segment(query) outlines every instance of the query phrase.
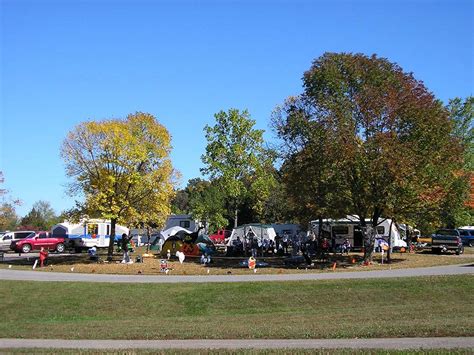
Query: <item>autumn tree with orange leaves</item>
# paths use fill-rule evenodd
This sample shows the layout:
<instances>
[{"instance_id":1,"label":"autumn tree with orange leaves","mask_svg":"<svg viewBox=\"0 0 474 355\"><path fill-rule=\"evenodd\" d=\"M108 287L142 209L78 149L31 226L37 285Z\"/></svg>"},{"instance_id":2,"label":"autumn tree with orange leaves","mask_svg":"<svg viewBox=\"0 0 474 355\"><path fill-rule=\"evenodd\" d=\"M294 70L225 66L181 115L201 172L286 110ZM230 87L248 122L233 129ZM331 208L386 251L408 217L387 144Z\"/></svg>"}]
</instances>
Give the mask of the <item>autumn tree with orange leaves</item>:
<instances>
[{"instance_id":1,"label":"autumn tree with orange leaves","mask_svg":"<svg viewBox=\"0 0 474 355\"><path fill-rule=\"evenodd\" d=\"M371 261L375 238L375 229L370 227L378 224L382 217L391 218L398 222L416 223L420 219L435 219L447 191L445 186L462 164L462 148L460 142L451 135L453 125L447 111L422 82L414 78L413 74L404 72L400 66L376 55L368 56L361 54L327 53L314 61L312 67L303 75L304 92L298 99L298 108L287 102L274 120L279 137L294 151L287 151L285 163L290 171L299 171L299 178L290 181L300 184L294 190L312 185L317 187L311 194L315 211L329 217L345 212L358 216L361 225L366 232L364 243L365 249L364 260ZM299 163L306 160L313 155L314 169L318 170L318 161L322 169L318 172L300 170ZM304 113L295 118L295 110ZM315 126L321 137L314 136ZM318 194L318 187L323 195ZM366 219L371 221L368 226Z\"/></svg>"}]
</instances>

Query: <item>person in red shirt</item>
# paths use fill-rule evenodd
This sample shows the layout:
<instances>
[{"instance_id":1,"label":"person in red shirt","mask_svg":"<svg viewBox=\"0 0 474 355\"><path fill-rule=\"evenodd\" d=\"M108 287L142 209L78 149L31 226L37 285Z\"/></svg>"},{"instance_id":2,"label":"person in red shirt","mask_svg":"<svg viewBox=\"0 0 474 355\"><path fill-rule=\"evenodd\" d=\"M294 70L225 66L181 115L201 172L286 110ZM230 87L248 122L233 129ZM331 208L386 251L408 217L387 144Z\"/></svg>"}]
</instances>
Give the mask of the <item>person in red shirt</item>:
<instances>
[{"instance_id":1,"label":"person in red shirt","mask_svg":"<svg viewBox=\"0 0 474 355\"><path fill-rule=\"evenodd\" d=\"M48 256L48 251L43 248L45 247L41 247L41 249L39 255L40 263L40 267L43 267L46 260Z\"/></svg>"}]
</instances>

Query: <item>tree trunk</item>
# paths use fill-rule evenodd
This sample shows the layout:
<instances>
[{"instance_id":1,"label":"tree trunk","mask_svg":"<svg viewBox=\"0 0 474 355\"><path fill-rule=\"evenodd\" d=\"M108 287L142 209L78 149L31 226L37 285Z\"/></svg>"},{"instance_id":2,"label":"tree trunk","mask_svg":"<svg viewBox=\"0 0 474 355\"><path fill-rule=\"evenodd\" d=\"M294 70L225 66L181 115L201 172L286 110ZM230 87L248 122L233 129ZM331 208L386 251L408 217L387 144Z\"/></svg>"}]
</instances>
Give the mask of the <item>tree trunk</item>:
<instances>
[{"instance_id":1,"label":"tree trunk","mask_svg":"<svg viewBox=\"0 0 474 355\"><path fill-rule=\"evenodd\" d=\"M372 262L374 248L376 231L377 224L381 214L381 212L376 208L372 216L371 223L372 224L371 228L367 228L365 234L366 234L364 240L365 240L364 247L364 262ZM363 220L364 225L366 225L365 220L361 218L361 224ZM367 232L368 229L368 234Z\"/></svg>"},{"instance_id":2,"label":"tree trunk","mask_svg":"<svg viewBox=\"0 0 474 355\"><path fill-rule=\"evenodd\" d=\"M237 228L238 226L238 208L236 207L234 211L234 228Z\"/></svg>"},{"instance_id":3,"label":"tree trunk","mask_svg":"<svg viewBox=\"0 0 474 355\"><path fill-rule=\"evenodd\" d=\"M111 224L110 237L108 251L107 259L109 262L112 261L114 248L115 235L117 218L112 218L111 220Z\"/></svg>"},{"instance_id":4,"label":"tree trunk","mask_svg":"<svg viewBox=\"0 0 474 355\"><path fill-rule=\"evenodd\" d=\"M392 243L391 245L392 233L392 226L394 222L394 221L392 218L391 221L389 229L389 235L388 240L389 248L387 252L387 263L390 263L391 261Z\"/></svg>"},{"instance_id":5,"label":"tree trunk","mask_svg":"<svg viewBox=\"0 0 474 355\"><path fill-rule=\"evenodd\" d=\"M147 245L146 254L150 253L149 252L150 244L150 228L147 224L146 228L147 232Z\"/></svg>"},{"instance_id":6,"label":"tree trunk","mask_svg":"<svg viewBox=\"0 0 474 355\"><path fill-rule=\"evenodd\" d=\"M361 231L363 235L362 246L364 253L364 261L368 261L371 256L368 252L370 243L370 236L368 235L369 231L368 232L367 224L365 220L365 216L358 215L359 217L359 222L361 229Z\"/></svg>"},{"instance_id":7,"label":"tree trunk","mask_svg":"<svg viewBox=\"0 0 474 355\"><path fill-rule=\"evenodd\" d=\"M323 219L321 215L320 216L319 214L318 219L319 226L317 239L318 247L320 247L322 239L322 233L323 223Z\"/></svg>"}]
</instances>

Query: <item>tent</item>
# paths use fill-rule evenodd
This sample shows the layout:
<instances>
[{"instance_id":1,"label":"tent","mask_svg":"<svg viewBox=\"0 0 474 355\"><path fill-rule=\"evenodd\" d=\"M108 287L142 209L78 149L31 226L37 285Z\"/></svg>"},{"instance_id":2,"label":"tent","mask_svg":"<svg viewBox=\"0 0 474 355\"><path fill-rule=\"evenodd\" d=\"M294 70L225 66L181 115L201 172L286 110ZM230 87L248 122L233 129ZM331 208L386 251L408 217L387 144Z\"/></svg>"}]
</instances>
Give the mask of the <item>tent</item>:
<instances>
[{"instance_id":1,"label":"tent","mask_svg":"<svg viewBox=\"0 0 474 355\"><path fill-rule=\"evenodd\" d=\"M227 242L227 246L233 246L233 241L239 238L243 242L248 234L252 232L257 239L260 244L265 239L270 240L274 242L275 241L276 233L274 229L271 225L263 224L246 224L235 228L234 228L230 237Z\"/></svg>"},{"instance_id":2,"label":"tent","mask_svg":"<svg viewBox=\"0 0 474 355\"><path fill-rule=\"evenodd\" d=\"M162 256L165 256L167 253L169 249L172 256L176 255L176 251L181 251L183 247L184 242L182 240L179 236L171 236L166 239L166 240L162 246L161 253Z\"/></svg>"},{"instance_id":3,"label":"tent","mask_svg":"<svg viewBox=\"0 0 474 355\"><path fill-rule=\"evenodd\" d=\"M214 253L215 249L213 242L210 240L208 236L203 234L197 235L197 232L192 232L184 228L175 226L170 228L165 231L161 232L161 237L160 241L162 242L161 254L166 255L168 250L170 250L171 254L175 255L176 251L180 251L188 256L192 255L197 256L201 254L210 254Z\"/></svg>"},{"instance_id":4,"label":"tent","mask_svg":"<svg viewBox=\"0 0 474 355\"><path fill-rule=\"evenodd\" d=\"M184 228L178 226L174 226L174 227L169 228L160 232L158 236L155 237L151 243L151 250L164 250L165 255L166 254L166 250L164 246L165 242L171 237L177 235L178 233L185 234L189 234L193 233L191 231Z\"/></svg>"}]
</instances>

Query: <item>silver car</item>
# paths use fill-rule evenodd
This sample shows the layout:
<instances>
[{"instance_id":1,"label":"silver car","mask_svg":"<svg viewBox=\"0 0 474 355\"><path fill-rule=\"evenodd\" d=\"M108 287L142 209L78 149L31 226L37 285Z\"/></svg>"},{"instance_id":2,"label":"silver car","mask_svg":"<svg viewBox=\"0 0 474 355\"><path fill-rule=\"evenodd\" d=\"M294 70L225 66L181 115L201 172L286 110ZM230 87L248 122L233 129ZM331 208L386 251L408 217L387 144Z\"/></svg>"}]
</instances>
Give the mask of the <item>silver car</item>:
<instances>
[{"instance_id":1,"label":"silver car","mask_svg":"<svg viewBox=\"0 0 474 355\"><path fill-rule=\"evenodd\" d=\"M0 232L0 250L2 251L6 251L10 250L10 246L12 242L20 240L25 238L33 234L34 236L35 232L33 231L14 231L10 232Z\"/></svg>"}]
</instances>

